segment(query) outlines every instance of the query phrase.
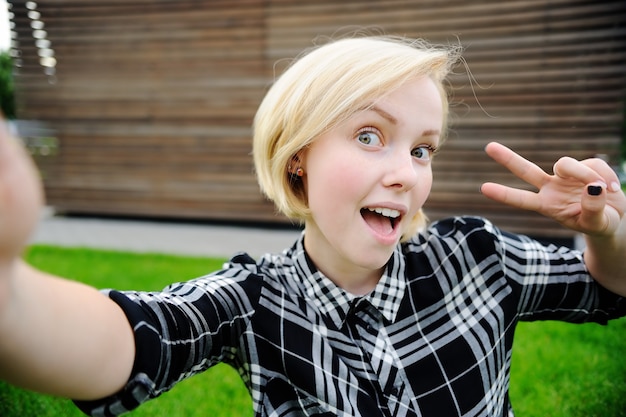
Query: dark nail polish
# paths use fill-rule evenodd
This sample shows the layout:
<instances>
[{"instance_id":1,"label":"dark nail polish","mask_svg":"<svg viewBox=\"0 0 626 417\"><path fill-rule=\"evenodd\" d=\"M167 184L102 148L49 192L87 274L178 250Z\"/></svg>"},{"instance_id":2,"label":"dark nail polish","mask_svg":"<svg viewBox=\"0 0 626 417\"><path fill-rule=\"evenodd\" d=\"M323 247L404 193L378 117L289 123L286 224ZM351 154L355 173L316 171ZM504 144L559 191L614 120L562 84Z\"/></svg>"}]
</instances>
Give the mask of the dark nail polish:
<instances>
[{"instance_id":1,"label":"dark nail polish","mask_svg":"<svg viewBox=\"0 0 626 417\"><path fill-rule=\"evenodd\" d=\"M597 196L601 194L602 192L602 187L600 186L594 186L590 185L587 189L589 195L593 196Z\"/></svg>"}]
</instances>

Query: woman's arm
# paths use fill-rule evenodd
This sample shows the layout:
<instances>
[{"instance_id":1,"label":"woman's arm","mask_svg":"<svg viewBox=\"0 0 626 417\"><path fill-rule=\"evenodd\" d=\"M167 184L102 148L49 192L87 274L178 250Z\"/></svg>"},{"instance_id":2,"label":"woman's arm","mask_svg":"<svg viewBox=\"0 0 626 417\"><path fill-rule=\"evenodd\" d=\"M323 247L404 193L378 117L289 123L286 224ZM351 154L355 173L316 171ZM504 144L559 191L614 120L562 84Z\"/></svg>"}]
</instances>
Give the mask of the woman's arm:
<instances>
[{"instance_id":1,"label":"woman's arm","mask_svg":"<svg viewBox=\"0 0 626 417\"><path fill-rule=\"evenodd\" d=\"M625 270L626 260L626 225L625 216L622 215L621 221L615 233L609 236L588 234L585 235L586 245L584 256L586 264L592 276L606 288L609 289L615 293L626 297L626 274Z\"/></svg>"},{"instance_id":2,"label":"woman's arm","mask_svg":"<svg viewBox=\"0 0 626 417\"><path fill-rule=\"evenodd\" d=\"M617 175L604 161L595 158L579 161L566 157L559 159L554 166L554 173L550 175L537 166L506 147L497 143L489 143L486 148L487 154L521 179L538 188L537 192L517 189L493 183L485 183L481 188L481 193L494 200L518 208L535 211L553 219L566 227L584 234L587 244L584 257L588 270L593 277L606 288L622 296L626 296L626 215L626 197L621 190Z\"/></svg>"},{"instance_id":3,"label":"woman's arm","mask_svg":"<svg viewBox=\"0 0 626 417\"><path fill-rule=\"evenodd\" d=\"M28 389L76 399L96 399L112 394L124 386L132 369L134 358L134 340L132 331L126 317L118 306L104 295L89 286L45 274L18 260L9 281L4 278L10 294L0 313L0 377L11 383Z\"/></svg>"},{"instance_id":4,"label":"woman's arm","mask_svg":"<svg viewBox=\"0 0 626 417\"><path fill-rule=\"evenodd\" d=\"M55 277L32 268L20 260L20 256L38 220L42 198L41 186L33 164L19 144L9 136L4 126L0 126L0 378L28 389L79 399L91 399L109 395L123 387L132 369L134 358L134 342L132 330L120 308L112 301L94 289L79 283Z\"/></svg>"}]
</instances>

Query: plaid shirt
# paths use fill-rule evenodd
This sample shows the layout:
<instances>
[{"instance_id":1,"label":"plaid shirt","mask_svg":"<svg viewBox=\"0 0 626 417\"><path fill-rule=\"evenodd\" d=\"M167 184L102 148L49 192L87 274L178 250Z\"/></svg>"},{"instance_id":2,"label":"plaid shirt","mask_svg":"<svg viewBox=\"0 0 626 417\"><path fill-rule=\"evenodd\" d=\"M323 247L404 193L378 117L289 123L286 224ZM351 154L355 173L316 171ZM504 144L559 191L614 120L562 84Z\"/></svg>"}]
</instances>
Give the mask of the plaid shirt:
<instances>
[{"instance_id":1,"label":"plaid shirt","mask_svg":"<svg viewBox=\"0 0 626 417\"><path fill-rule=\"evenodd\" d=\"M377 287L368 296L358 297L346 292L320 273L305 253L302 238L281 255L267 255L256 262L245 254L235 256L223 270L199 279L170 286L160 293L109 292L109 296L123 308L135 330L137 354L130 381L120 393L100 401L76 402L85 413L107 416L120 414L171 388L174 384L221 361L236 368L250 391L256 416L513 416L508 397L509 375L514 328L519 320L555 319L576 322L592 321L601 322L626 314L626 302L597 285L588 275L580 252L543 245L525 237L504 233L481 218L464 217L438 222L410 242L397 246Z\"/></svg>"}]
</instances>

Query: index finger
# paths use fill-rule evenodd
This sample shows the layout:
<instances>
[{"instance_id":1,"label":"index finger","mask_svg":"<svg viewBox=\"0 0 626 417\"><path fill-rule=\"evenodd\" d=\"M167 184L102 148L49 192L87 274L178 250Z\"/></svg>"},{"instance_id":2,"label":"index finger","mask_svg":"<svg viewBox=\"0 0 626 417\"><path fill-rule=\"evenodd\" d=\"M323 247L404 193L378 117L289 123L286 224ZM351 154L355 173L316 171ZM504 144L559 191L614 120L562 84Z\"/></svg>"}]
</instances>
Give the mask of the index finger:
<instances>
[{"instance_id":1,"label":"index finger","mask_svg":"<svg viewBox=\"0 0 626 417\"><path fill-rule=\"evenodd\" d=\"M526 159L509 148L497 142L490 142L485 148L485 152L495 161L506 168L519 178L539 189L549 180L549 175L538 166Z\"/></svg>"}]
</instances>

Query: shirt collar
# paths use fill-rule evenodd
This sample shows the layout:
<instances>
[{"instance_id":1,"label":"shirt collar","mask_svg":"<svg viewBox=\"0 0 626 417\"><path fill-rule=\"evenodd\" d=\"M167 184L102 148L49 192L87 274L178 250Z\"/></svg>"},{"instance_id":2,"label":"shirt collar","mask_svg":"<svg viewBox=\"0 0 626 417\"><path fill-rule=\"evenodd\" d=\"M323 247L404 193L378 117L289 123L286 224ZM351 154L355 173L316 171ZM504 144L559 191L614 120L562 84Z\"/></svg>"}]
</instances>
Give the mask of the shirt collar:
<instances>
[{"instance_id":1,"label":"shirt collar","mask_svg":"<svg viewBox=\"0 0 626 417\"><path fill-rule=\"evenodd\" d=\"M365 296L361 297L356 296L342 289L318 270L304 249L304 232L291 250L290 254L296 269L296 279L306 296L318 309L321 313L327 315L338 328L342 327L353 303L360 298L367 300L390 322L394 322L399 310L400 303L404 295L406 284L404 257L401 252L400 245L396 246L380 280L372 292Z\"/></svg>"}]
</instances>

